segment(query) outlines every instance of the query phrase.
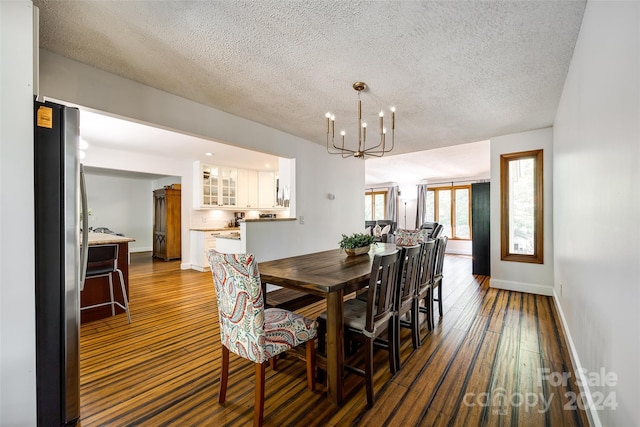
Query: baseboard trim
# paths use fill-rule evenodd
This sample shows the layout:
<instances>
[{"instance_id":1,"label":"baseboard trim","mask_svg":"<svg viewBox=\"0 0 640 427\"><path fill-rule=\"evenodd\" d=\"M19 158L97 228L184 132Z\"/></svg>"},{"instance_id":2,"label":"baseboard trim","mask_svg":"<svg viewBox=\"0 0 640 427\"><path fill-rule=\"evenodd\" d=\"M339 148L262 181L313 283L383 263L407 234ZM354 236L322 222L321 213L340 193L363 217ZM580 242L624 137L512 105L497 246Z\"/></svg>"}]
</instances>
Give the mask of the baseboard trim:
<instances>
[{"instance_id":1,"label":"baseboard trim","mask_svg":"<svg viewBox=\"0 0 640 427\"><path fill-rule=\"evenodd\" d=\"M200 270L195 266L189 263L181 263L180 265L180 269L183 270L194 269L199 271L203 271L205 270Z\"/></svg>"},{"instance_id":2,"label":"baseboard trim","mask_svg":"<svg viewBox=\"0 0 640 427\"><path fill-rule=\"evenodd\" d=\"M559 302L558 296L554 288L553 293L553 298L554 304L559 315L562 327L569 349L570 357L575 370L574 375L580 379L578 385L581 395L587 398L588 409L586 412L590 426L598 427L602 427L597 411L597 407L594 403L588 384L588 379L585 374L587 371L585 370L580 362L579 356L566 321L565 315Z\"/></svg>"},{"instance_id":3,"label":"baseboard trim","mask_svg":"<svg viewBox=\"0 0 640 427\"><path fill-rule=\"evenodd\" d=\"M446 249L445 254L465 255L472 255L472 253L471 251L456 249Z\"/></svg>"},{"instance_id":4,"label":"baseboard trim","mask_svg":"<svg viewBox=\"0 0 640 427\"><path fill-rule=\"evenodd\" d=\"M153 248L151 247L140 247L132 248L130 245L129 252L132 253L149 252L153 251Z\"/></svg>"},{"instance_id":5,"label":"baseboard trim","mask_svg":"<svg viewBox=\"0 0 640 427\"><path fill-rule=\"evenodd\" d=\"M522 292L535 294L549 296L553 296L553 288L549 286L539 284L509 281L491 278L490 281L490 287L493 288Z\"/></svg>"}]
</instances>

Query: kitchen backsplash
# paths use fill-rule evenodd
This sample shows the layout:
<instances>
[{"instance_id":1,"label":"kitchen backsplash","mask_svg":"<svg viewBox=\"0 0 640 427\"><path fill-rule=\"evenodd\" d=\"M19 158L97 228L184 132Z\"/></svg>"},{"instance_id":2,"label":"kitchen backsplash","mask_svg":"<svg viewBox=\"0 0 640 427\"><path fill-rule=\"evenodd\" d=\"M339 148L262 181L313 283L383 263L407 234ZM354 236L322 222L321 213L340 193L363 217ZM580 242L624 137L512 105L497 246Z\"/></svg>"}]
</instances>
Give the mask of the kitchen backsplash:
<instances>
[{"instance_id":1,"label":"kitchen backsplash","mask_svg":"<svg viewBox=\"0 0 640 427\"><path fill-rule=\"evenodd\" d=\"M215 228L225 228L230 222L234 220L234 211L228 210L218 210L214 209L210 210L191 210L191 227L201 227L203 226ZM258 219L261 213L267 213L271 212L267 210L261 211L245 211L245 219ZM275 212L279 218L288 216L288 210L280 210Z\"/></svg>"}]
</instances>

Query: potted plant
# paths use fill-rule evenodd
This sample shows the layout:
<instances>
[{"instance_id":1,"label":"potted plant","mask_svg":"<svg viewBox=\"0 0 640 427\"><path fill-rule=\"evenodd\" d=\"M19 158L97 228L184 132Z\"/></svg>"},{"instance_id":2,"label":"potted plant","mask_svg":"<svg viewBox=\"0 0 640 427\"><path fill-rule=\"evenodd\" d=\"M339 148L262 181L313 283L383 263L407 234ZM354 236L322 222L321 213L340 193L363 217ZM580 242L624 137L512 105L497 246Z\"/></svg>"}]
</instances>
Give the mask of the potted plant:
<instances>
[{"instance_id":1,"label":"potted plant","mask_svg":"<svg viewBox=\"0 0 640 427\"><path fill-rule=\"evenodd\" d=\"M362 233L355 233L350 236L342 234L342 239L339 243L340 248L344 250L349 256L360 255L368 252L371 244L375 243L375 239L373 235Z\"/></svg>"}]
</instances>

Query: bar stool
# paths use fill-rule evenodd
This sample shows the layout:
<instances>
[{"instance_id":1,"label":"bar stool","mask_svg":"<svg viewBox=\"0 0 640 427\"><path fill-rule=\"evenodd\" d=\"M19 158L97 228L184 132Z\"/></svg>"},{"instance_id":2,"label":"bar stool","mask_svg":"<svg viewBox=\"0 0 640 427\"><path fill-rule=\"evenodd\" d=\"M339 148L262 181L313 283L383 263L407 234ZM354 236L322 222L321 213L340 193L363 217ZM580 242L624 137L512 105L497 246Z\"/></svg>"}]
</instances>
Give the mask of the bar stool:
<instances>
[{"instance_id":1,"label":"bar stool","mask_svg":"<svg viewBox=\"0 0 640 427\"><path fill-rule=\"evenodd\" d=\"M122 308L126 312L129 324L131 320L128 304L128 300L122 271L117 268L118 252L118 244L106 244L104 245L96 245L88 246L88 259L85 283L87 279L107 276L109 280L110 301L80 308L80 311L107 305L111 305L112 316L115 316L115 306ZM116 272L119 274L121 289L124 301L124 305L114 299L112 274ZM85 288L83 282L81 291Z\"/></svg>"}]
</instances>

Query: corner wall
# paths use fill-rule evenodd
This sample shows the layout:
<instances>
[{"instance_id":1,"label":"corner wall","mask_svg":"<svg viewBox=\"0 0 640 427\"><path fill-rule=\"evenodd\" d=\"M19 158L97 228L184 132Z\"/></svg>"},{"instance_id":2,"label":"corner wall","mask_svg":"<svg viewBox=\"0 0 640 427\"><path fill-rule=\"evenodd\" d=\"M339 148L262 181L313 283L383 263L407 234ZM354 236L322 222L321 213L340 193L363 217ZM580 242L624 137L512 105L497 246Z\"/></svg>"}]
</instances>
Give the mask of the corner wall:
<instances>
[{"instance_id":1,"label":"corner wall","mask_svg":"<svg viewBox=\"0 0 640 427\"><path fill-rule=\"evenodd\" d=\"M555 289L556 303L562 316L575 364L594 379L587 389L596 406L591 413L594 426L640 426L640 370L638 362L640 358L640 2L588 1L580 32L554 124L554 159Z\"/></svg>"},{"instance_id":2,"label":"corner wall","mask_svg":"<svg viewBox=\"0 0 640 427\"><path fill-rule=\"evenodd\" d=\"M502 136L491 139L491 179L492 185L490 198L491 214L491 274L490 287L546 295L553 295L553 194L552 187L553 181L552 128L545 128L526 132ZM543 149L543 163L544 243L544 264L534 264L501 260L500 193L500 154L532 150Z\"/></svg>"},{"instance_id":3,"label":"corner wall","mask_svg":"<svg viewBox=\"0 0 640 427\"><path fill-rule=\"evenodd\" d=\"M2 199L0 206L0 426L36 426L35 323L34 185L33 150L33 7L31 1L0 1L0 131L0 192Z\"/></svg>"}]
</instances>

